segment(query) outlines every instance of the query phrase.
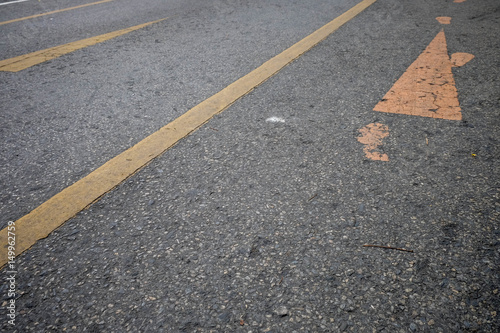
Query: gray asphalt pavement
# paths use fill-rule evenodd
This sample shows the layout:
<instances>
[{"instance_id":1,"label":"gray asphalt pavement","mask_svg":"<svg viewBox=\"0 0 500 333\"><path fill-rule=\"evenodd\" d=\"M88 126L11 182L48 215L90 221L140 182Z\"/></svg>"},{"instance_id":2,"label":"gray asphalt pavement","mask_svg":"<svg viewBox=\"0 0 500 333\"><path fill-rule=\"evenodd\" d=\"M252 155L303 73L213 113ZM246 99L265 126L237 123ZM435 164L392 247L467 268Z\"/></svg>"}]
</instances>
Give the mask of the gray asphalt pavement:
<instances>
[{"instance_id":1,"label":"gray asphalt pavement","mask_svg":"<svg viewBox=\"0 0 500 333\"><path fill-rule=\"evenodd\" d=\"M15 325L9 323L9 269L2 268L0 327L4 332L497 332L500 328L500 163L500 44L500 8L497 0L439 1L378 0L340 29L85 210L16 258ZM0 26L0 60L160 19L169 18L145 28L14 73L0 71L0 228L18 219L98 167L357 4L360 0L208 0L204 1L117 0ZM462 115L460 121L377 112L372 109L443 28L449 54L465 52L476 56L468 64L453 69ZM0 22L88 3L84 1L36 0L0 6ZM386 125L390 132L379 149L390 161L373 161L365 156L359 130L372 122ZM442 26L435 18L452 17L451 24Z\"/></svg>"}]
</instances>

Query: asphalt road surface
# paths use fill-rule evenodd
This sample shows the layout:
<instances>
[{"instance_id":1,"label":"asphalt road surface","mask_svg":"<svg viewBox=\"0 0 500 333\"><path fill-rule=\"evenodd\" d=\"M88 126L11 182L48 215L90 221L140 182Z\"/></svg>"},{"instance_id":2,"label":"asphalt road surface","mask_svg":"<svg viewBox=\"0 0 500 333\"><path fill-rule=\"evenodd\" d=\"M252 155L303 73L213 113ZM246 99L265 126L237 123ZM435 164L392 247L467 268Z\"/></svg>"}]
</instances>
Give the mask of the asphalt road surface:
<instances>
[{"instance_id":1,"label":"asphalt road surface","mask_svg":"<svg viewBox=\"0 0 500 333\"><path fill-rule=\"evenodd\" d=\"M0 262L0 331L13 332L497 332L500 328L500 6L497 0L287 0L75 0L0 1Z\"/></svg>"}]
</instances>

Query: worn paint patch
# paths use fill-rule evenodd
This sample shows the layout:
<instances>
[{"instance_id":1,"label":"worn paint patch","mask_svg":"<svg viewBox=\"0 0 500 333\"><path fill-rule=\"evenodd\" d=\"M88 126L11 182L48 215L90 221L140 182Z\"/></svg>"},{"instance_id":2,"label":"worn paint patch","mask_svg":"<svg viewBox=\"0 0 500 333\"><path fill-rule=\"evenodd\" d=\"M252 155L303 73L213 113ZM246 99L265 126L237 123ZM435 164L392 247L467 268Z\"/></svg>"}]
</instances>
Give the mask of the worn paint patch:
<instances>
[{"instance_id":1,"label":"worn paint patch","mask_svg":"<svg viewBox=\"0 0 500 333\"><path fill-rule=\"evenodd\" d=\"M447 24L445 25L451 24L451 17L437 17L436 20L441 24Z\"/></svg>"},{"instance_id":2,"label":"worn paint patch","mask_svg":"<svg viewBox=\"0 0 500 333\"><path fill-rule=\"evenodd\" d=\"M452 62L448 54L444 30L441 31L431 42L425 50L396 82L390 90L378 104L374 107L374 111L403 114L426 117L454 120L462 120L461 109L459 105L457 90L452 72Z\"/></svg>"},{"instance_id":3,"label":"worn paint patch","mask_svg":"<svg viewBox=\"0 0 500 333\"><path fill-rule=\"evenodd\" d=\"M451 59L452 67L460 67L464 65L473 59L475 56L471 54L467 53L454 53L453 55L452 53Z\"/></svg>"},{"instance_id":4,"label":"worn paint patch","mask_svg":"<svg viewBox=\"0 0 500 333\"><path fill-rule=\"evenodd\" d=\"M389 130L387 126L383 124L379 123L371 123L358 130L362 134L356 139L361 143L365 145L364 150L366 157L373 160L382 161L389 161L388 154L378 152L379 148L382 144L382 140L389 135Z\"/></svg>"}]
</instances>

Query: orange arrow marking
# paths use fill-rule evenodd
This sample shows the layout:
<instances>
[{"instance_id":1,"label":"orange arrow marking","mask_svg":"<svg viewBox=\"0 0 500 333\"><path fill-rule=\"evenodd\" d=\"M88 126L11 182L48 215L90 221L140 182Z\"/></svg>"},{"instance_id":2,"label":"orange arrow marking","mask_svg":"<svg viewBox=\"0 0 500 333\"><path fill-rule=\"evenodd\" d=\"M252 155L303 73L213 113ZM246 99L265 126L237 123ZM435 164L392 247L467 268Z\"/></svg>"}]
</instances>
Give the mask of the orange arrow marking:
<instances>
[{"instance_id":1,"label":"orange arrow marking","mask_svg":"<svg viewBox=\"0 0 500 333\"><path fill-rule=\"evenodd\" d=\"M391 89L378 104L374 107L374 111L403 114L443 119L462 120L461 109L459 105L457 92L452 72L452 66L462 65L471 60L474 56L469 54L465 57L463 53L454 55L453 59L457 59L453 63L448 54L444 31L441 31L433 40L424 51L398 80Z\"/></svg>"}]
</instances>

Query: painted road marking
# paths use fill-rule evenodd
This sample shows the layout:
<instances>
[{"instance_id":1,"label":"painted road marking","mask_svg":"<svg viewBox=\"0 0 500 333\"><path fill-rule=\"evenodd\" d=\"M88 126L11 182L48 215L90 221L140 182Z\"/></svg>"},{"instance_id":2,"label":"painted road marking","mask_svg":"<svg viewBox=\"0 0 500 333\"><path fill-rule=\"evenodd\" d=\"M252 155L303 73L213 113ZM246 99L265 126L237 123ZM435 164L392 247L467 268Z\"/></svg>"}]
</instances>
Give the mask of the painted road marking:
<instances>
[{"instance_id":1,"label":"painted road marking","mask_svg":"<svg viewBox=\"0 0 500 333\"><path fill-rule=\"evenodd\" d=\"M462 116L460 110L457 93L451 67L459 67L464 65L475 57L471 54L465 53L455 53L449 58L444 31L443 29L417 59L407 70L378 104L374 107L374 111L386 112L455 120L461 120ZM374 160L389 161L388 155L377 152L378 147L382 144L382 139L389 135L388 126L378 123L371 123L358 131L362 134L357 140L365 145L364 151L367 158ZM451 24L451 17L436 17L437 21L442 24ZM428 138L425 143L428 144Z\"/></svg>"},{"instance_id":2,"label":"painted road marking","mask_svg":"<svg viewBox=\"0 0 500 333\"><path fill-rule=\"evenodd\" d=\"M0 25L3 25L16 22L48 15L50 15L62 12L81 8L85 7L104 3L113 1L115 0L102 0L104 1L93 2L95 3L90 3L73 7L62 9L44 13L34 15L26 17L11 20L2 22L0 22ZM24 1L28 1L26 0L21 0ZM5 4L9 4L7 3L2 3Z\"/></svg>"},{"instance_id":3,"label":"painted road marking","mask_svg":"<svg viewBox=\"0 0 500 333\"><path fill-rule=\"evenodd\" d=\"M274 117L270 117L265 120L266 122L277 123L285 123L285 119L279 117L273 116Z\"/></svg>"},{"instance_id":4,"label":"painted road marking","mask_svg":"<svg viewBox=\"0 0 500 333\"><path fill-rule=\"evenodd\" d=\"M17 3L29 1L30 0L15 0L17 1L13 1L4 3L0 3L0 6L5 5Z\"/></svg>"},{"instance_id":5,"label":"painted road marking","mask_svg":"<svg viewBox=\"0 0 500 333\"><path fill-rule=\"evenodd\" d=\"M443 24L447 25L451 24L451 17L437 17L436 20L441 24Z\"/></svg>"},{"instance_id":6,"label":"painted road marking","mask_svg":"<svg viewBox=\"0 0 500 333\"><path fill-rule=\"evenodd\" d=\"M470 61L474 58L474 55L468 53L464 53L458 52L460 53L456 53L452 54L451 59L452 67L460 67L464 65Z\"/></svg>"},{"instance_id":7,"label":"painted road marking","mask_svg":"<svg viewBox=\"0 0 500 333\"><path fill-rule=\"evenodd\" d=\"M445 34L443 30L438 34L424 51L398 80L380 102L372 109L375 111L453 120L462 120L461 109L459 105L457 90L452 72L452 61L448 55ZM473 57L471 54L469 60Z\"/></svg>"},{"instance_id":8,"label":"painted road marking","mask_svg":"<svg viewBox=\"0 0 500 333\"><path fill-rule=\"evenodd\" d=\"M16 256L28 249L41 239L46 237L54 230L81 211L99 199L174 145L180 140L196 130L225 109L260 85L290 63L312 48L375 2L377 0L364 0L352 8L254 70L188 111L173 121L106 163L85 177L57 194L25 216L16 221ZM0 231L0 263L1 268L7 263L7 250L8 246L7 227Z\"/></svg>"},{"instance_id":9,"label":"painted road marking","mask_svg":"<svg viewBox=\"0 0 500 333\"><path fill-rule=\"evenodd\" d=\"M360 129L361 136L356 139L365 146L363 150L365 153L366 157L372 160L383 161L389 161L388 155L384 153L380 153L378 150L382 144L382 140L389 135L389 130L387 126L383 124L379 123L371 123Z\"/></svg>"},{"instance_id":10,"label":"painted road marking","mask_svg":"<svg viewBox=\"0 0 500 333\"><path fill-rule=\"evenodd\" d=\"M81 40L35 52L0 61L0 71L17 72L38 64L57 58L68 53L103 42L111 39L131 32L164 20L167 18L162 19L142 24L117 31Z\"/></svg>"}]
</instances>

